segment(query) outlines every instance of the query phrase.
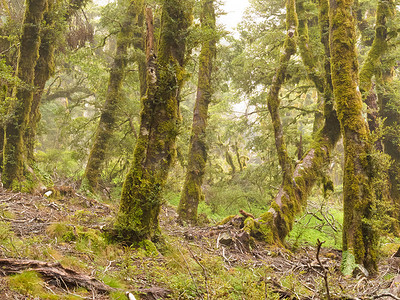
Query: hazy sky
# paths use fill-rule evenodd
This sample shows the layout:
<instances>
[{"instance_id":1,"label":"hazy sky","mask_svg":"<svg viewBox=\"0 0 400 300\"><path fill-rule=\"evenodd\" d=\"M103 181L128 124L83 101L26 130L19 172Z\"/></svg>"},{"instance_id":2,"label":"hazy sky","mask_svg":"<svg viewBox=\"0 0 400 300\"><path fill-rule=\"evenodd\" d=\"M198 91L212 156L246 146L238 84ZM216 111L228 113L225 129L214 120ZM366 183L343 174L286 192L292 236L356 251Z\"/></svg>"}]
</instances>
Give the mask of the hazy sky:
<instances>
[{"instance_id":1,"label":"hazy sky","mask_svg":"<svg viewBox=\"0 0 400 300\"><path fill-rule=\"evenodd\" d=\"M223 10L228 14L226 15L220 16L220 18L219 22L226 25L226 29L230 30L234 28L240 21L242 17L244 11L247 7L249 5L248 0L223 0L224 6L223 5Z\"/></svg>"},{"instance_id":2,"label":"hazy sky","mask_svg":"<svg viewBox=\"0 0 400 300\"><path fill-rule=\"evenodd\" d=\"M228 30L232 30L240 21L242 17L244 11L248 5L249 5L248 0L223 0L224 5L222 8L227 14L220 17L218 22L226 25L226 29ZM104 5L108 3L114 1L112 0L95 0L95 2L101 5Z\"/></svg>"}]
</instances>

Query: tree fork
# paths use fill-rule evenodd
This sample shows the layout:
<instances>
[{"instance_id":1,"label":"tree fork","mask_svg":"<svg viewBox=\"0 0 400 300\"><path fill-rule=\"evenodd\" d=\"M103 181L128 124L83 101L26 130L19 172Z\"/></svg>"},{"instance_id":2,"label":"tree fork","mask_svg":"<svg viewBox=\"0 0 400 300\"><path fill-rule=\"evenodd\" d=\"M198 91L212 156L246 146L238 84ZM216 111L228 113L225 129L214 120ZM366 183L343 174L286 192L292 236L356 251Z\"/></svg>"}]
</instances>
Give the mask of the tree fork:
<instances>
[{"instance_id":1,"label":"tree fork","mask_svg":"<svg viewBox=\"0 0 400 300\"><path fill-rule=\"evenodd\" d=\"M321 35L321 41L325 48L325 52L326 56L325 61L324 100L324 116L325 122L323 127L316 133L313 144L301 162L297 164L289 180L289 184L282 184L273 202L269 211L263 214L257 219L246 219L244 230L256 238L264 240L269 243L283 244L286 236L292 227L295 215L306 205L307 199L317 179L324 175L323 170L329 165L331 152L335 146L340 136L340 128L336 113L333 108L332 93L332 85L330 71L330 53L329 40L326 35L329 31L328 0L320 0L320 10L319 19ZM296 203L296 206L288 204L289 200Z\"/></svg>"}]
</instances>

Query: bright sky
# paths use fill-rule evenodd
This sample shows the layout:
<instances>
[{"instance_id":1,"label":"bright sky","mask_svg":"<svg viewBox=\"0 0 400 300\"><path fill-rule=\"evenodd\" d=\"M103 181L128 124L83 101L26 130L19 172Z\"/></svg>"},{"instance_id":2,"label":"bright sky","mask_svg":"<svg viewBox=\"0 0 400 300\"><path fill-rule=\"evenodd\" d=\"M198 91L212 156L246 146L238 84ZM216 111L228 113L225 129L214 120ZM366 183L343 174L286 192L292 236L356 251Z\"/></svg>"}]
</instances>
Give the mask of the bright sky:
<instances>
[{"instance_id":1,"label":"bright sky","mask_svg":"<svg viewBox=\"0 0 400 300\"><path fill-rule=\"evenodd\" d=\"M225 25L227 30L233 30L234 27L240 22L243 15L244 10L248 7L249 3L248 0L223 0L222 3L223 3L223 7L221 8L228 14L220 16L218 22ZM96 4L104 5L108 3L114 1L112 0L95 0Z\"/></svg>"},{"instance_id":2,"label":"bright sky","mask_svg":"<svg viewBox=\"0 0 400 300\"><path fill-rule=\"evenodd\" d=\"M225 0L223 1L224 5L222 8L227 14L219 17L219 22L226 25L226 29L228 30L232 30L241 20L244 12L246 8L247 8L249 4L248 0Z\"/></svg>"}]
</instances>

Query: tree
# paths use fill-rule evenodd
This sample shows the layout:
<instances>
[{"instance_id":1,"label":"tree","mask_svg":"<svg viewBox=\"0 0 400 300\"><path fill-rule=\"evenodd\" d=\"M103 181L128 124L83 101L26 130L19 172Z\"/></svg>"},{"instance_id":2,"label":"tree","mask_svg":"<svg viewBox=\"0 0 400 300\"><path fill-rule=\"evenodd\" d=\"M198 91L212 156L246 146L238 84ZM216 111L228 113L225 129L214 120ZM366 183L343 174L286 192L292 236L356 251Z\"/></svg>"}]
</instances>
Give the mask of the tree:
<instances>
[{"instance_id":1,"label":"tree","mask_svg":"<svg viewBox=\"0 0 400 300\"><path fill-rule=\"evenodd\" d=\"M41 117L40 110L41 99L45 88L46 83L55 72L55 53L58 43L59 35L65 31L64 22L70 20L72 14L86 4L87 0L73 0L68 2L66 10L64 11L61 4L53 0L48 0L48 8L44 15L44 24L42 27L40 34L41 41L39 49L39 57L35 67L34 82L35 91L33 95L31 109L29 115L29 120L24 137L24 139L26 150L27 161L31 166L34 161L34 151L36 140L36 134L38 123Z\"/></svg>"},{"instance_id":2,"label":"tree","mask_svg":"<svg viewBox=\"0 0 400 300\"><path fill-rule=\"evenodd\" d=\"M14 100L11 105L5 127L5 138L3 158L3 169L2 178L3 186L8 189L13 188L19 188L19 186L24 180L24 174L25 168L23 135L28 123L34 90L34 71L39 56L40 36L40 27L47 4L47 0L27 0L23 24L23 28L20 45L16 73L16 75L22 82L14 88L13 93Z\"/></svg>"},{"instance_id":3,"label":"tree","mask_svg":"<svg viewBox=\"0 0 400 300\"><path fill-rule=\"evenodd\" d=\"M278 153L282 167L283 177L282 184L271 205L271 208L257 219L247 218L245 222L245 230L250 234L256 238L264 240L270 243L283 244L286 237L292 228L296 214L300 212L307 202L307 198L310 194L313 187L318 178L325 176L324 172L330 161L332 152L340 136L340 129L338 120L333 105L332 85L331 80L330 65L329 29L328 0L321 0L319 4L319 15L320 35L322 43L324 47L326 56L324 66L325 74L323 84L324 110L323 108L324 123L323 127L316 133L312 144L303 158L292 171L291 163L284 147L283 134L281 130L277 108L277 103L272 103L272 113L276 115L274 122L276 144ZM280 68L284 67L282 63L288 63L287 50L282 56L282 60L280 64ZM288 29L287 36L287 40L294 37L293 25L291 33ZM294 11L294 1L291 8L287 10L288 14L287 18L290 18L290 13ZM292 14L292 24L296 24ZM278 94L275 89L275 94L268 96L270 97ZM291 48L292 53L296 50ZM275 84L275 88L279 87ZM286 41L286 48L288 44ZM305 56L303 53L303 60Z\"/></svg>"},{"instance_id":4,"label":"tree","mask_svg":"<svg viewBox=\"0 0 400 300\"><path fill-rule=\"evenodd\" d=\"M134 153L132 166L124 182L119 210L112 233L116 239L129 244L146 240L156 241L160 236L158 217L162 201L161 194L171 165L175 156L175 141L178 133L179 119L179 92L186 76L184 66L186 50L186 40L192 19L191 8L191 2L179 0L165 0L163 4L161 20L161 29L158 47L158 56L155 52L153 27L151 10L147 9L146 17L147 29L147 43L146 47L147 69L147 82L148 86L146 95L142 100L140 131Z\"/></svg>"},{"instance_id":5,"label":"tree","mask_svg":"<svg viewBox=\"0 0 400 300\"><path fill-rule=\"evenodd\" d=\"M121 25L121 30L117 37L117 42L115 56L113 64L110 70L110 74L106 99L102 110L93 145L90 152L84 176L83 183L93 192L97 187L101 171L102 164L105 158L110 138L113 132L117 116L118 106L120 102L122 84L127 63L128 49L133 40L134 27L138 21L138 15L142 14L143 6L143 1L130 1L124 17L124 21Z\"/></svg>"},{"instance_id":6,"label":"tree","mask_svg":"<svg viewBox=\"0 0 400 300\"><path fill-rule=\"evenodd\" d=\"M376 253L377 237L371 222L372 210L374 199L374 193L371 183L373 172L371 154L371 144L369 138L369 130L362 114L362 101L358 85L358 64L355 44L356 42L355 20L352 14L353 1L341 1L331 0L330 5L332 81L335 100L337 104L337 110L344 142L345 163L344 168L344 181L343 185L344 195L343 253L342 262L342 272L346 275L351 274L357 264L361 264L370 272L376 271Z\"/></svg>"},{"instance_id":7,"label":"tree","mask_svg":"<svg viewBox=\"0 0 400 300\"><path fill-rule=\"evenodd\" d=\"M202 197L202 192L201 188L205 170L207 158L207 153L206 134L208 107L213 93L212 86L212 77L214 61L216 54L216 35L214 0L205 0L202 4L201 26L204 33L204 39L202 42L202 47L199 58L199 71L197 89L196 101L193 113L192 133L191 134L187 168L185 180L178 208L179 219L193 223L197 223L197 210L198 204Z\"/></svg>"}]
</instances>

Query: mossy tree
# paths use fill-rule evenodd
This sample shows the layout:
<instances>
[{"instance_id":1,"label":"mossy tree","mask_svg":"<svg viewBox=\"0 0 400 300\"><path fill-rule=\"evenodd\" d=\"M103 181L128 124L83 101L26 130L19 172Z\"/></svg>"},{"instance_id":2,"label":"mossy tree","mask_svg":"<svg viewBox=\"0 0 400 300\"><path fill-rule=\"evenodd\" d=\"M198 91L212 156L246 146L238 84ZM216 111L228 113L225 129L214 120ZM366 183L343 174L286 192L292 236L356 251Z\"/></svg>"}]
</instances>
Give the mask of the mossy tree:
<instances>
[{"instance_id":1,"label":"mossy tree","mask_svg":"<svg viewBox=\"0 0 400 300\"><path fill-rule=\"evenodd\" d=\"M64 33L66 26L63 25L71 19L72 14L84 6L87 0L73 0L68 2L65 9L63 3L53 0L48 0L48 8L44 15L44 24L40 33L41 42L39 49L39 57L35 67L34 82L35 91L33 95L32 103L29 118L29 122L26 129L24 139L26 150L26 156L29 164L32 165L34 161L34 151L36 140L36 134L38 123L41 117L40 110L39 111L42 96L44 91L46 82L54 75L55 69L55 51L59 43L60 36Z\"/></svg>"},{"instance_id":2,"label":"mossy tree","mask_svg":"<svg viewBox=\"0 0 400 300\"><path fill-rule=\"evenodd\" d=\"M144 4L144 0L131 0L128 5L120 31L117 37L115 55L113 63L110 70L110 74L105 102L103 106L99 122L93 144L90 152L83 179L83 185L92 192L96 190L98 185L98 181L102 170L102 165L106 156L107 148L111 145L108 145L114 129L121 100L121 91L126 67L128 59L128 48L134 40L134 33L137 28L139 15L143 15ZM140 70L144 67L139 62ZM120 5L124 5L121 0Z\"/></svg>"},{"instance_id":3,"label":"mossy tree","mask_svg":"<svg viewBox=\"0 0 400 300\"><path fill-rule=\"evenodd\" d=\"M207 154L206 134L208 107L213 93L212 82L213 65L216 54L216 24L214 2L213 0L203 0L202 6L201 25L204 37L199 58L199 69L196 100L193 115L193 119L187 168L185 180L178 208L179 219L195 224L197 221L197 211L198 205L202 197L202 184L206 166Z\"/></svg>"},{"instance_id":4,"label":"mossy tree","mask_svg":"<svg viewBox=\"0 0 400 300\"><path fill-rule=\"evenodd\" d=\"M24 173L25 165L23 136L28 123L34 90L34 73L39 55L40 37L40 29L44 13L47 8L47 0L27 0L26 5L24 18L16 72L16 76L20 79L21 83L14 88L13 93L13 101L10 106L8 117L5 127L5 137L3 159L3 167L2 180L4 188L19 188L24 180Z\"/></svg>"},{"instance_id":5,"label":"mossy tree","mask_svg":"<svg viewBox=\"0 0 400 300\"><path fill-rule=\"evenodd\" d=\"M179 129L180 116L179 111L179 92L187 76L184 67L186 48L186 42L190 25L192 21L192 1L174 0L164 0L162 10L160 35L158 43L158 54L155 53L152 16L148 8L146 13L147 25L147 42L146 46L147 68L147 91L146 96L142 98L142 105L140 131L134 153L132 166L124 182L120 203L120 207L113 230L113 234L116 239L129 244L146 240L156 241L160 235L158 218L162 202L161 193L165 184L169 169L174 159L176 150L175 145L176 139Z\"/></svg>"},{"instance_id":6,"label":"mossy tree","mask_svg":"<svg viewBox=\"0 0 400 300\"><path fill-rule=\"evenodd\" d=\"M344 144L344 153L345 157L344 168L344 180L343 185L344 201L343 247L342 270L345 275L351 274L358 263L363 266L370 272L376 271L376 255L377 237L371 222L374 199L374 191L371 183L373 174L371 152L372 148L368 126L362 115L362 101L358 85L359 79L356 46L356 21L352 13L353 0L340 1L330 0L330 15L331 33L330 37L331 47L331 63L333 88Z\"/></svg>"},{"instance_id":7,"label":"mossy tree","mask_svg":"<svg viewBox=\"0 0 400 300\"><path fill-rule=\"evenodd\" d=\"M256 219L246 218L244 229L256 238L264 240L270 243L283 244L287 235L292 228L295 219L295 215L300 212L307 202L307 199L316 181L325 175L324 171L329 164L331 158L331 154L340 136L340 126L333 105L333 99L330 66L329 25L329 7L328 0L319 0L319 20L321 41L325 50L324 75L322 80L317 73L309 76L315 84L317 89L320 88L323 95L323 108L324 124L319 131L316 132L313 142L301 162L297 164L294 169L284 147L283 133L277 120L279 117L276 104L273 113L278 115L273 122L277 122L274 125L276 134L275 137L278 137L277 146L279 155L281 155L280 162L283 166L283 182L269 210ZM303 61L309 70L313 70L311 67L312 60L308 60L310 53L305 47L301 52ZM294 32L288 31L287 39L295 38ZM306 31L302 31L301 39L307 40L307 36ZM292 8L286 9L289 13L294 11L294 2L292 2ZM285 56L286 50L280 59L287 63ZM294 52L296 48L292 48L290 51ZM278 96L278 91L274 93ZM293 39L292 44L296 43ZM295 24L294 20L291 24Z\"/></svg>"},{"instance_id":8,"label":"mossy tree","mask_svg":"<svg viewBox=\"0 0 400 300\"><path fill-rule=\"evenodd\" d=\"M400 201L400 195L398 187L400 183L398 174L400 163L400 153L397 145L395 141L396 137L392 135L400 120L398 112L395 108L394 99L388 92L393 73L392 70L395 63L393 59L387 59L390 52L390 37L395 33L393 28L390 28L389 24L393 23L395 14L395 3L391 0L379 0L377 6L376 13L375 36L365 61L360 72L360 90L362 94L363 100L368 106L368 121L370 132L379 131L381 127L380 123L383 119L384 136L379 136L374 146L380 151L388 154L392 161L388 170L382 170L382 172L388 172L388 184L385 184L386 189L380 187L378 196L385 197L389 194L392 202L398 208ZM399 217L398 209L394 209L394 215Z\"/></svg>"}]
</instances>

